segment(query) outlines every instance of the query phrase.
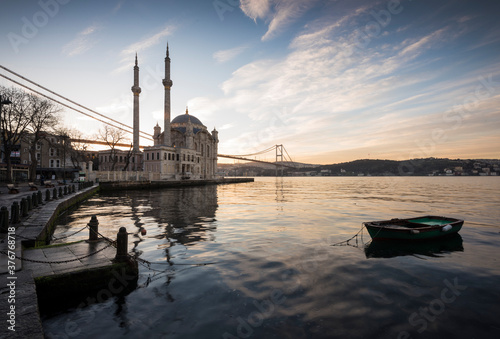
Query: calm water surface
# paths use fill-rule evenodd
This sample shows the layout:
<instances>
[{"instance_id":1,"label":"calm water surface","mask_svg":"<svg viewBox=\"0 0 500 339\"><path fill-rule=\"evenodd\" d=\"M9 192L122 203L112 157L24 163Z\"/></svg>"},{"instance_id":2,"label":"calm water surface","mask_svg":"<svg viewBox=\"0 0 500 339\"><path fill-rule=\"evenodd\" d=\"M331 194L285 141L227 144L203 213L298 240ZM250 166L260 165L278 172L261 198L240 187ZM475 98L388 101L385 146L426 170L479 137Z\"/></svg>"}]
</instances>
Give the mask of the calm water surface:
<instances>
[{"instance_id":1,"label":"calm water surface","mask_svg":"<svg viewBox=\"0 0 500 339\"><path fill-rule=\"evenodd\" d=\"M129 249L142 258L154 263L150 268L141 265L138 286L127 294L45 315L42 323L47 337L108 338L448 338L475 338L500 337L500 178L490 177L319 177L313 178L257 178L254 183L148 191L132 191L97 195L60 220L55 237L67 236L88 223L91 214L97 214L101 234L114 238L122 225L130 232ZM418 216L425 213L466 219L459 237L423 245L395 246L371 243L367 232L349 242L352 246L331 246L354 236L360 229L363 221ZM82 232L64 241L85 239L88 233ZM140 235L140 228L146 229L147 235Z\"/></svg>"}]
</instances>

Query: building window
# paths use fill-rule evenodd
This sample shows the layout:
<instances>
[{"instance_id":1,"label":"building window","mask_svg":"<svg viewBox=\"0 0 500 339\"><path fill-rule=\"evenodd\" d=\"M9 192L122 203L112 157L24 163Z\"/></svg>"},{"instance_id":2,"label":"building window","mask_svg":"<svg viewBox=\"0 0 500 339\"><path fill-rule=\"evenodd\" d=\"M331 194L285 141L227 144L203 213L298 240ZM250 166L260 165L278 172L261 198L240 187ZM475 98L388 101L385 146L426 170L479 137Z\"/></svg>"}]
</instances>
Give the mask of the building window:
<instances>
[{"instance_id":1,"label":"building window","mask_svg":"<svg viewBox=\"0 0 500 339\"><path fill-rule=\"evenodd\" d=\"M183 154L183 161L187 160L186 159L186 154Z\"/></svg>"},{"instance_id":2,"label":"building window","mask_svg":"<svg viewBox=\"0 0 500 339\"><path fill-rule=\"evenodd\" d=\"M36 160L40 160L41 158L41 153L36 153Z\"/></svg>"},{"instance_id":3,"label":"building window","mask_svg":"<svg viewBox=\"0 0 500 339\"><path fill-rule=\"evenodd\" d=\"M160 160L160 154L161 153L157 152L157 160Z\"/></svg>"},{"instance_id":4,"label":"building window","mask_svg":"<svg viewBox=\"0 0 500 339\"><path fill-rule=\"evenodd\" d=\"M179 161L179 154L176 154L176 160Z\"/></svg>"},{"instance_id":5,"label":"building window","mask_svg":"<svg viewBox=\"0 0 500 339\"><path fill-rule=\"evenodd\" d=\"M49 167L53 168L54 166L54 160L52 159L50 159L50 166Z\"/></svg>"},{"instance_id":6,"label":"building window","mask_svg":"<svg viewBox=\"0 0 500 339\"><path fill-rule=\"evenodd\" d=\"M149 160L149 153L146 153L146 160Z\"/></svg>"},{"instance_id":7,"label":"building window","mask_svg":"<svg viewBox=\"0 0 500 339\"><path fill-rule=\"evenodd\" d=\"M56 161L56 167L59 168L60 166L60 161L58 158Z\"/></svg>"},{"instance_id":8,"label":"building window","mask_svg":"<svg viewBox=\"0 0 500 339\"><path fill-rule=\"evenodd\" d=\"M52 158L55 154L55 150L52 148L50 148L49 150L49 154Z\"/></svg>"}]
</instances>

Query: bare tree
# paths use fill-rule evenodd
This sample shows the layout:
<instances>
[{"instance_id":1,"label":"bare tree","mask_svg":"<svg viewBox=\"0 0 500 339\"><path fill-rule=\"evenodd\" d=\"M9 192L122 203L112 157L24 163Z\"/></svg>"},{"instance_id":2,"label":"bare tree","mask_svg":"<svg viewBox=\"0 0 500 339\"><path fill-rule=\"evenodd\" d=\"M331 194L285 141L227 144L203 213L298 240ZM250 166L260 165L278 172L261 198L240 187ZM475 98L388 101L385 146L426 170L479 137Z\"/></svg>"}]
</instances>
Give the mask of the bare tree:
<instances>
[{"instance_id":1,"label":"bare tree","mask_svg":"<svg viewBox=\"0 0 500 339\"><path fill-rule=\"evenodd\" d=\"M125 140L125 131L115 128L111 127L108 125L104 125L104 127L99 130L99 138L107 144L110 148L110 154L109 159L111 163L111 171L114 171L118 158L117 154L119 150L116 148L117 144L118 144Z\"/></svg>"},{"instance_id":2,"label":"bare tree","mask_svg":"<svg viewBox=\"0 0 500 339\"><path fill-rule=\"evenodd\" d=\"M11 103L8 105L3 105L0 114L0 127L3 158L6 164L6 178L7 182L12 182L12 167L11 154L16 148L28 127L31 122L32 112L31 107L32 101L30 98L31 95L14 87L8 88L0 85L0 96L4 99L8 99Z\"/></svg>"},{"instance_id":3,"label":"bare tree","mask_svg":"<svg viewBox=\"0 0 500 339\"><path fill-rule=\"evenodd\" d=\"M80 168L80 163L86 160L86 152L88 148L88 142L81 131L65 127L59 127L54 133L68 142L62 145L64 148L63 150L66 155L70 158L73 168Z\"/></svg>"},{"instance_id":4,"label":"bare tree","mask_svg":"<svg viewBox=\"0 0 500 339\"><path fill-rule=\"evenodd\" d=\"M36 146L46 136L46 132L50 132L54 130L57 125L59 118L58 114L61 110L61 108L53 102L46 99L42 99L33 95L29 95L28 99L30 102L32 116L26 130L29 133L24 134L25 141L30 145L29 149L31 161L30 163L29 174L30 180L35 180L36 176L37 161L36 156Z\"/></svg>"},{"instance_id":5,"label":"bare tree","mask_svg":"<svg viewBox=\"0 0 500 339\"><path fill-rule=\"evenodd\" d=\"M125 167L124 165L123 171L127 171L127 169L130 164L130 160L133 153L133 144L130 144L130 148L128 150L126 155L125 156Z\"/></svg>"}]
</instances>

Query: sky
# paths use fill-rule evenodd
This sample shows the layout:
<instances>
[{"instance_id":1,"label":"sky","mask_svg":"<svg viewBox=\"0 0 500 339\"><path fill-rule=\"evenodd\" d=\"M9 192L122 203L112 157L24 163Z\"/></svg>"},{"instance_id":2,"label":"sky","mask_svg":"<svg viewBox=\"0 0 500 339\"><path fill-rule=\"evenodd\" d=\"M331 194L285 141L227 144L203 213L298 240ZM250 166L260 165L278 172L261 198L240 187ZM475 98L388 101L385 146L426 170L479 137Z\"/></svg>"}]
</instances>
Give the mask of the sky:
<instances>
[{"instance_id":1,"label":"sky","mask_svg":"<svg viewBox=\"0 0 500 339\"><path fill-rule=\"evenodd\" d=\"M219 131L219 153L234 155L255 153L281 143L294 161L318 164L329 164L361 159L384 159L401 160L432 157L465 158L500 158L500 2L496 0L415 0L389 1L359 0L146 0L142 1L122 0L90 1L68 0L0 0L0 65L76 102L128 125L132 124L134 58L137 52L140 71L140 130L152 135L155 124L163 125L163 86L165 50L168 42L171 61L172 97L172 119L186 111L200 119L210 132L215 128ZM104 124L64 107L60 123L93 139ZM0 85L11 86L12 82L0 77ZM1 67L0 74L19 80ZM274 161L275 153L257 158ZM153 145L151 140L141 139L141 145Z\"/></svg>"}]
</instances>

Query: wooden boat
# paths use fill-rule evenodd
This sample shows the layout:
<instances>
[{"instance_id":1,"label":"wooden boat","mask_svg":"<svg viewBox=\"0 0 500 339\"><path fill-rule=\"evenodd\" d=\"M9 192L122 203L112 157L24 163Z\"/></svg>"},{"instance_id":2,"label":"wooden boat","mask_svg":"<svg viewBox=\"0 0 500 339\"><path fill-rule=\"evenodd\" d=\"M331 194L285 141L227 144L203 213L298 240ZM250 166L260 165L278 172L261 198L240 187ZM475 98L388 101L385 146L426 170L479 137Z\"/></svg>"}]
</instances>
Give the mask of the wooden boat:
<instances>
[{"instance_id":1,"label":"wooden boat","mask_svg":"<svg viewBox=\"0 0 500 339\"><path fill-rule=\"evenodd\" d=\"M463 220L439 216L424 216L420 217L403 219L394 219L382 221L363 222L373 240L378 239L418 240L438 238L455 234L460 230L464 222Z\"/></svg>"}]
</instances>

